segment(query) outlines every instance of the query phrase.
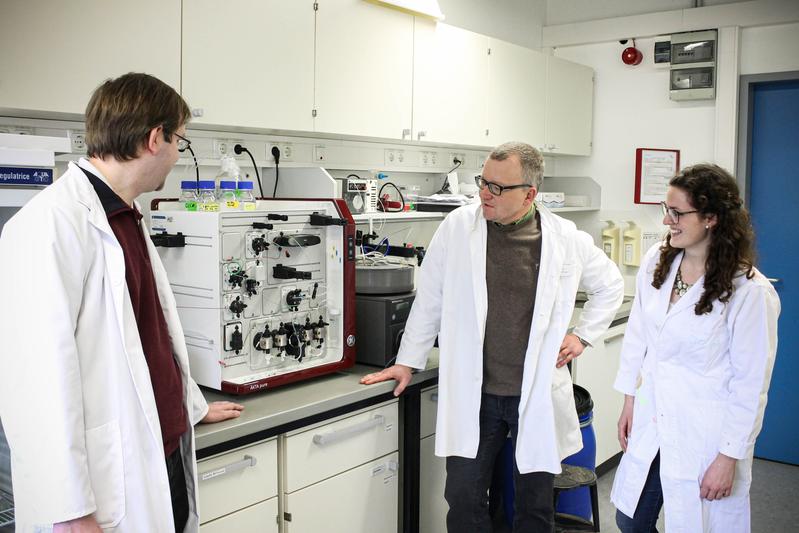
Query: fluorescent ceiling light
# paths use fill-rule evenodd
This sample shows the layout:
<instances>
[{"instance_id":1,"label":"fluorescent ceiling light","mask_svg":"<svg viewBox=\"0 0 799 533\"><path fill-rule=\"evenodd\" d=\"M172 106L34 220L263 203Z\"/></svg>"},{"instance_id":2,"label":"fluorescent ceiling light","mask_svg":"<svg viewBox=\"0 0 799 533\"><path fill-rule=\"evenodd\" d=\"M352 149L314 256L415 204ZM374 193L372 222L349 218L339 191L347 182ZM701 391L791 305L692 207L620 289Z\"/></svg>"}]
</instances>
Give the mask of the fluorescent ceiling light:
<instances>
[{"instance_id":1,"label":"fluorescent ceiling light","mask_svg":"<svg viewBox=\"0 0 799 533\"><path fill-rule=\"evenodd\" d=\"M402 10L440 20L444 20L444 14L442 13L437 0L372 0L374 3L383 4L401 9Z\"/></svg>"}]
</instances>

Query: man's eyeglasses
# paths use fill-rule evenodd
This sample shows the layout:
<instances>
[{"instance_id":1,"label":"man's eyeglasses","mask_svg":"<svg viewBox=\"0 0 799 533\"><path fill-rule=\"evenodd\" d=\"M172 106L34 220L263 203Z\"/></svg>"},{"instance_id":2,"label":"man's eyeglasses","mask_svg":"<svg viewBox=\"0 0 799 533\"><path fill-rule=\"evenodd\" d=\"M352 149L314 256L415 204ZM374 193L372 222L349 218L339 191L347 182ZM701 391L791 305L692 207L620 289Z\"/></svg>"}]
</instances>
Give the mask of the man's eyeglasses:
<instances>
[{"instance_id":1,"label":"man's eyeglasses","mask_svg":"<svg viewBox=\"0 0 799 533\"><path fill-rule=\"evenodd\" d=\"M176 133L174 135L178 138L177 147L179 152L183 152L190 147L191 143L192 142L188 139Z\"/></svg>"},{"instance_id":2,"label":"man's eyeglasses","mask_svg":"<svg viewBox=\"0 0 799 533\"><path fill-rule=\"evenodd\" d=\"M662 211L664 216L668 216L672 222L676 224L679 223L680 216L683 215L700 212L698 210L694 210L686 211L681 212L673 208L667 206L666 202L664 200L661 204Z\"/></svg>"},{"instance_id":3,"label":"man's eyeglasses","mask_svg":"<svg viewBox=\"0 0 799 533\"><path fill-rule=\"evenodd\" d=\"M499 184L485 180L482 176L475 176L475 182L479 189L487 188L492 195L499 196L505 191L521 188L531 188L534 186L527 184L520 184L508 186L499 185Z\"/></svg>"}]
</instances>

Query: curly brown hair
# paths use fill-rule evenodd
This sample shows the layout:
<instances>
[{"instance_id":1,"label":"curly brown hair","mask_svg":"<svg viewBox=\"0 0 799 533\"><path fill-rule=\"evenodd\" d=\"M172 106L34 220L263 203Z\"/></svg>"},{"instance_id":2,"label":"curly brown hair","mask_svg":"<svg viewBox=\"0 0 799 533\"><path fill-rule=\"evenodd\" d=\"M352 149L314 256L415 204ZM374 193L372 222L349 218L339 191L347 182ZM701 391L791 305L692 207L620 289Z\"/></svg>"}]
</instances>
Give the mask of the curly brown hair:
<instances>
[{"instance_id":1,"label":"curly brown hair","mask_svg":"<svg viewBox=\"0 0 799 533\"><path fill-rule=\"evenodd\" d=\"M691 206L704 216L716 215L716 223L710 235L710 243L705 265L704 291L695 307L697 316L712 311L714 301L728 302L734 289L733 278L743 274L750 280L754 275L754 235L749 212L743 205L735 179L725 169L713 164L698 164L682 170L670 180L669 185L680 189L688 195ZM670 234L660 249L660 257L654 273L652 286L659 289L664 283L673 260L682 250L670 246Z\"/></svg>"}]
</instances>

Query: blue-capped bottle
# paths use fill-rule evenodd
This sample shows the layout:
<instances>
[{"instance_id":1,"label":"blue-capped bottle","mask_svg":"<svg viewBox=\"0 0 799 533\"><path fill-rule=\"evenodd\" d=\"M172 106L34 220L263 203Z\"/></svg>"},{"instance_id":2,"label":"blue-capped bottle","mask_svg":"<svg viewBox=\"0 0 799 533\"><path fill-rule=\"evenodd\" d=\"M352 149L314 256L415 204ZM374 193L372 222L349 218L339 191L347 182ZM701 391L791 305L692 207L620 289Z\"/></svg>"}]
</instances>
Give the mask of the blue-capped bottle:
<instances>
[{"instance_id":1,"label":"blue-capped bottle","mask_svg":"<svg viewBox=\"0 0 799 533\"><path fill-rule=\"evenodd\" d=\"M200 180L198 186L199 193L198 198L198 211L209 212L215 212L219 211L219 204L216 196L215 187L215 182L212 180Z\"/></svg>"},{"instance_id":2,"label":"blue-capped bottle","mask_svg":"<svg viewBox=\"0 0 799 533\"><path fill-rule=\"evenodd\" d=\"M220 181L219 186L218 198L220 210L227 211L233 211L240 210L240 205L237 193L237 185L236 181Z\"/></svg>"},{"instance_id":3,"label":"blue-capped bottle","mask_svg":"<svg viewBox=\"0 0 799 533\"><path fill-rule=\"evenodd\" d=\"M239 181L237 190L238 194L238 199L240 204L240 208L245 211L254 211L256 208L256 200L253 191L253 181Z\"/></svg>"},{"instance_id":4,"label":"blue-capped bottle","mask_svg":"<svg viewBox=\"0 0 799 533\"><path fill-rule=\"evenodd\" d=\"M185 211L196 212L198 209L199 198L198 193L198 186L196 181L187 180L181 182L181 195L180 200Z\"/></svg>"}]
</instances>

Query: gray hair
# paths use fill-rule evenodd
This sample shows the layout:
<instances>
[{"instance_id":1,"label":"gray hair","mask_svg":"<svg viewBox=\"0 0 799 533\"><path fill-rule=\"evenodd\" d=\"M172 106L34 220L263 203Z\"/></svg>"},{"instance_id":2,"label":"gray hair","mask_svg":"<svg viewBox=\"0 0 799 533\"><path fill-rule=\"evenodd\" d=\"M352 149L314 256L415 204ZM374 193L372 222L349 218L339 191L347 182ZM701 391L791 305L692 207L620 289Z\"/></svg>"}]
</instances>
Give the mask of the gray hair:
<instances>
[{"instance_id":1,"label":"gray hair","mask_svg":"<svg viewBox=\"0 0 799 533\"><path fill-rule=\"evenodd\" d=\"M539 190L543 178L544 166L544 162L543 157L539 150L526 143L520 142L507 142L498 146L492 150L488 157L494 160L503 161L514 155L518 156L521 165L523 182L534 187Z\"/></svg>"}]
</instances>

